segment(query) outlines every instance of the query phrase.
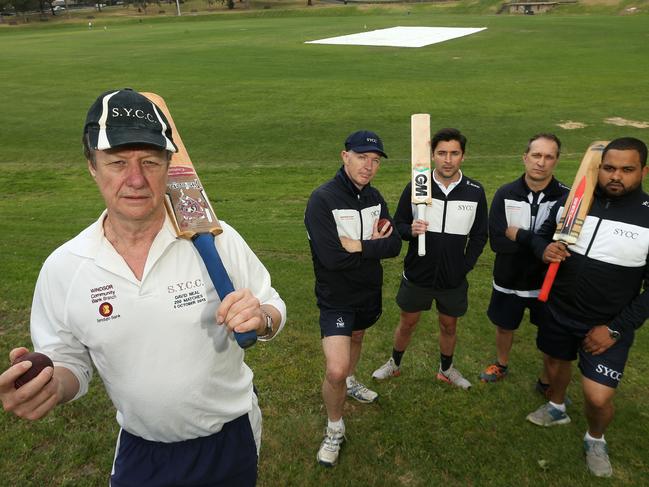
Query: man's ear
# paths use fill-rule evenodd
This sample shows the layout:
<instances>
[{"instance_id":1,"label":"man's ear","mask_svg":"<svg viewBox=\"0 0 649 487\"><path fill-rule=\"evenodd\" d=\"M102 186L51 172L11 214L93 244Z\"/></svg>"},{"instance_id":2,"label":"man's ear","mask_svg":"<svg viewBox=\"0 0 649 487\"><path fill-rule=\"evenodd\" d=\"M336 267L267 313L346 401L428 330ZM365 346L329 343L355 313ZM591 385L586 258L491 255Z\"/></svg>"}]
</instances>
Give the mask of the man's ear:
<instances>
[{"instance_id":1,"label":"man's ear","mask_svg":"<svg viewBox=\"0 0 649 487\"><path fill-rule=\"evenodd\" d=\"M88 165L88 169L93 179L96 178L96 170L91 161L89 160L87 160Z\"/></svg>"}]
</instances>

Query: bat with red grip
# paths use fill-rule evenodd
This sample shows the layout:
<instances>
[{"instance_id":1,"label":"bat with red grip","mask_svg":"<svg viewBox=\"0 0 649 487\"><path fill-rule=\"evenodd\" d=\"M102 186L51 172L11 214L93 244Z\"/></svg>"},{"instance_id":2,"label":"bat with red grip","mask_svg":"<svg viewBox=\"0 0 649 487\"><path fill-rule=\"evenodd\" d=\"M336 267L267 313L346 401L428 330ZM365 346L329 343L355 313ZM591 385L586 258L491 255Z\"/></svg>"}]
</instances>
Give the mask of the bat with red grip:
<instances>
[{"instance_id":1,"label":"bat with red grip","mask_svg":"<svg viewBox=\"0 0 649 487\"><path fill-rule=\"evenodd\" d=\"M562 214L558 223L558 229L553 236L553 240L558 241L567 246L576 243L593 201L594 191L597 184L598 172L602 157L602 152L609 141L596 141L589 146L583 158L574 180L572 188L564 206ZM540 301L547 302L550 292L559 268L560 262L551 262L548 268L538 297Z\"/></svg>"}]
</instances>

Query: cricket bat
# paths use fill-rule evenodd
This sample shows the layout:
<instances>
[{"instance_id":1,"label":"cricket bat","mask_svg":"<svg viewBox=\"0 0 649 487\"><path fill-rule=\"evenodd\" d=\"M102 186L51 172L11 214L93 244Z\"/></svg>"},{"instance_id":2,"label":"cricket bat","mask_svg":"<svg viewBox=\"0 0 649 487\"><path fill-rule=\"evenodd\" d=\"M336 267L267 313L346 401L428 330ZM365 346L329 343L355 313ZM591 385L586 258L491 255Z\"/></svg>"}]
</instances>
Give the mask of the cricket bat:
<instances>
[{"instance_id":1,"label":"cricket bat","mask_svg":"<svg viewBox=\"0 0 649 487\"><path fill-rule=\"evenodd\" d=\"M430 114L413 114L411 117L411 151L412 187L411 202L416 206L416 219L420 219L425 220L426 207L432 203L431 174L431 147ZM425 233L418 236L418 256L426 256L425 237Z\"/></svg>"},{"instance_id":2,"label":"cricket bat","mask_svg":"<svg viewBox=\"0 0 649 487\"><path fill-rule=\"evenodd\" d=\"M141 93L163 111L172 128L174 141L178 149L172 156L168 171L167 189L165 199L166 210L175 228L178 237L192 241L202 258L221 301L227 295L235 290L229 278L214 244L214 236L221 234L222 229L194 167L167 106L163 98L153 93ZM257 336L255 330L243 333L234 333L235 338L240 347L245 349L251 346L256 342Z\"/></svg>"},{"instance_id":3,"label":"cricket bat","mask_svg":"<svg viewBox=\"0 0 649 487\"><path fill-rule=\"evenodd\" d=\"M561 242L567 246L576 243L591 206L598 178L598 170L601 163L603 149L607 146L608 141L597 141L590 144L582 160L574 180L572 187L565 204L553 240ZM560 264L559 262L554 262L549 265L538 299L543 302L547 301Z\"/></svg>"}]
</instances>

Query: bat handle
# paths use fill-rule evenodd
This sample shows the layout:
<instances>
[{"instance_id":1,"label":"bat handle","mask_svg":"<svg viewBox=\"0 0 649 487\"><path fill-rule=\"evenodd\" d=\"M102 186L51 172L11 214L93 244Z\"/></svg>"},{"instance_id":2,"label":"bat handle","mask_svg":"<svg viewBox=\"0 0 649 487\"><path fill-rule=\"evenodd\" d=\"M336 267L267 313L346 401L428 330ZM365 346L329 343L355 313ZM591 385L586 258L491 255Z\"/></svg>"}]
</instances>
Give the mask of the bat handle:
<instances>
[{"instance_id":1,"label":"bat handle","mask_svg":"<svg viewBox=\"0 0 649 487\"><path fill-rule=\"evenodd\" d=\"M230 293L234 291L233 285L227 273L220 257L215 247L213 234L207 233L203 233L196 236L193 240L193 242L204 262L210 277L221 300L222 300ZM245 349L255 344L258 336L254 330L243 333L234 332L235 339L241 348Z\"/></svg>"},{"instance_id":2,"label":"bat handle","mask_svg":"<svg viewBox=\"0 0 649 487\"><path fill-rule=\"evenodd\" d=\"M561 263L557 262L550 263L543 282L538 298L539 301L546 302L548 300L551 288L555 279L560 264Z\"/></svg>"},{"instance_id":3,"label":"bat handle","mask_svg":"<svg viewBox=\"0 0 649 487\"><path fill-rule=\"evenodd\" d=\"M425 233L418 236L418 256L422 257L426 255L426 237ZM417 204L417 219L425 220L425 216L426 204Z\"/></svg>"}]
</instances>

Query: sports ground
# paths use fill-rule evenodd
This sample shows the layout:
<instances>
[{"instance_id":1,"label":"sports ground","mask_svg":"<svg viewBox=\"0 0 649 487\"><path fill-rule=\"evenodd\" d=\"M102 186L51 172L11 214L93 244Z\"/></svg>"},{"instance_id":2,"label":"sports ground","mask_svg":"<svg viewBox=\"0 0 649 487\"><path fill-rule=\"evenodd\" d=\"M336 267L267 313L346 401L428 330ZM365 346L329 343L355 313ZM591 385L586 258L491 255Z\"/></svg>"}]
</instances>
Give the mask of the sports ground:
<instances>
[{"instance_id":1,"label":"sports ground","mask_svg":"<svg viewBox=\"0 0 649 487\"><path fill-rule=\"evenodd\" d=\"M366 127L381 134L389 157L374 180L393 211L409 175L410 113L431 112L433 128L454 126L469 136L464 172L483 183L489 200L497 188L522 173L521 156L528 138L538 131L555 131L564 145L557 175L568 184L589 142L628 135L649 141L647 4L629 2L560 7L547 15L521 16L495 15L498 4L484 1L433 5L345 6L262 10L181 17L96 17L90 30L86 21L0 26L0 358L14 346L29 345L29 308L37 272L48 253L96 219L103 207L82 160L80 136L86 109L101 91L128 86L164 96L220 218L236 227L270 270L274 285L287 303L289 318L283 335L246 353L255 374L265 421L259 473L261 486L599 485L586 472L580 442L586 427L578 377L570 385L572 424L544 430L525 422L525 416L543 401L532 389L541 361L534 345L535 330L526 321L515 339L508 380L495 385L478 384L477 375L495 357L494 332L485 315L490 293L492 252L487 248L470 276L469 313L460 321L456 364L475 385L469 392L452 389L433 380L438 363L437 324L426 314L403 361L401 378L372 386L381 396L377 405L346 404L347 439L338 467L323 470L314 460L326 419L320 393L323 370L309 250L302 219L309 192L336 172L343 140L352 131ZM0 486L106 486L117 432L114 409L96 376L90 394L32 425L0 413ZM615 475L612 485L648 485L649 389L649 328L639 330L616 401L617 415L607 435ZM421 48L319 45L307 41L397 26L488 27L477 34ZM367 335L358 375L363 382L389 355L398 312L394 299L403 260L385 261L384 315Z\"/></svg>"}]
</instances>

